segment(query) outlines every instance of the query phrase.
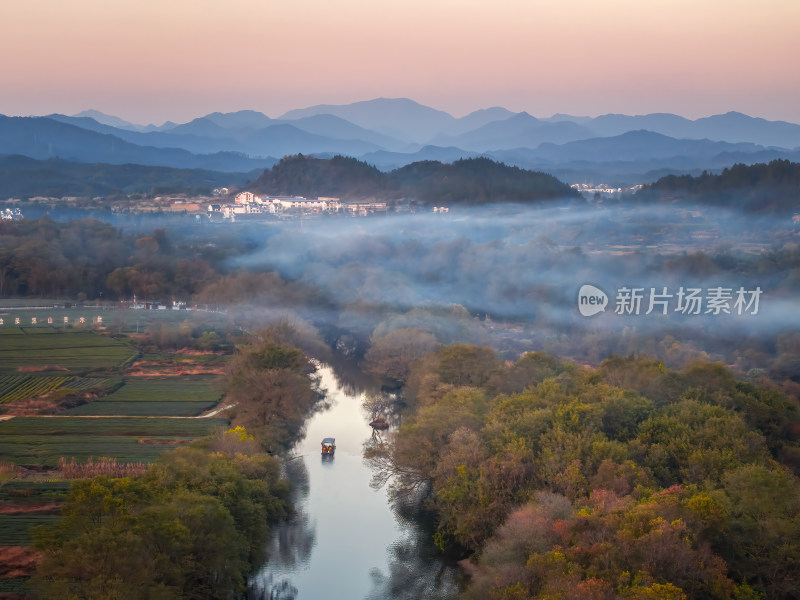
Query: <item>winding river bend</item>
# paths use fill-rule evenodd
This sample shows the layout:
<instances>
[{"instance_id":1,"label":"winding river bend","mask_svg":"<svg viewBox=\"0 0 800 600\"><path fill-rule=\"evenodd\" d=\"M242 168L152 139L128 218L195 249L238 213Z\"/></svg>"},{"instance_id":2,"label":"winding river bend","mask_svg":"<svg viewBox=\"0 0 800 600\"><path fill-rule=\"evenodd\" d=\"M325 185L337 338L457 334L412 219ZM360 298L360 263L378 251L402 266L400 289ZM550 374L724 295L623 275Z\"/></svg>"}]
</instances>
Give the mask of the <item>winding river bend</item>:
<instances>
[{"instance_id":1,"label":"winding river bend","mask_svg":"<svg viewBox=\"0 0 800 600\"><path fill-rule=\"evenodd\" d=\"M417 523L402 516L392 509L385 489L373 489L370 485L373 473L361 454L374 433L362 405L365 392L341 384L330 366L320 364L317 373L329 407L315 414L307 420L305 437L294 447L295 457L287 461L287 474L294 486L295 518L276 528L268 549L269 562L251 578L249 597L255 599L284 600L364 600L394 599L448 600L458 593L458 574L456 569L441 562L433 552L430 533L422 531ZM321 457L320 444L324 437L336 437L336 451L333 457Z\"/></svg>"}]
</instances>

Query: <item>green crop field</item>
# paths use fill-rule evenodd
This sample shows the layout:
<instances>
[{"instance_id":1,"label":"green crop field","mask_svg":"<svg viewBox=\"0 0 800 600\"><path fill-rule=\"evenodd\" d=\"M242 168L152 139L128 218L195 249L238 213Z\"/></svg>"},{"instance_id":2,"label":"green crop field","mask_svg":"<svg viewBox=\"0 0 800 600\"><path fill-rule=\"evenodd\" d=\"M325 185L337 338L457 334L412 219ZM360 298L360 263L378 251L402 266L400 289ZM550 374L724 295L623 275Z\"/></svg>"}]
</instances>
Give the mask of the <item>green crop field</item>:
<instances>
[{"instance_id":1,"label":"green crop field","mask_svg":"<svg viewBox=\"0 0 800 600\"><path fill-rule=\"evenodd\" d=\"M8 378L0 376L0 404L28 398L37 397L60 387L72 378L68 376L24 376L22 377L12 376Z\"/></svg>"},{"instance_id":2,"label":"green crop field","mask_svg":"<svg viewBox=\"0 0 800 600\"><path fill-rule=\"evenodd\" d=\"M70 480L46 480L26 478L16 478L5 482L0 487L0 503L6 504L22 505L47 501L62 501L68 491L71 484Z\"/></svg>"},{"instance_id":3,"label":"green crop field","mask_svg":"<svg viewBox=\"0 0 800 600\"><path fill-rule=\"evenodd\" d=\"M14 463L25 466L39 465L50 468L55 468L60 458L74 459L79 463L86 462L90 459L112 458L120 462L152 462L163 452L174 448L177 444L139 444L140 439L186 443L194 437L168 436L145 436L65 435L63 436L27 436L24 441L9 436L0 439L0 453Z\"/></svg>"},{"instance_id":4,"label":"green crop field","mask_svg":"<svg viewBox=\"0 0 800 600\"><path fill-rule=\"evenodd\" d=\"M221 392L217 384L218 378L204 376L186 376L182 377L170 377L162 379L128 378L125 385L103 399L106 401L118 401L122 402L139 401L151 401L155 402L170 401L204 401L217 402L221 396Z\"/></svg>"},{"instance_id":5,"label":"green crop field","mask_svg":"<svg viewBox=\"0 0 800 600\"><path fill-rule=\"evenodd\" d=\"M0 518L0 546L7 545L28 545L30 541L29 526L41 524L50 524L55 521L60 511L59 505L66 495L70 486L71 481L46 481L26 479L16 479L7 482L0 487L0 504L7 509L19 509L23 511L32 507L44 507L48 509L44 512L20 512L16 514L3 514Z\"/></svg>"},{"instance_id":6,"label":"green crop field","mask_svg":"<svg viewBox=\"0 0 800 600\"><path fill-rule=\"evenodd\" d=\"M4 578L0 580L0 592L19 595L23 597L28 597L24 594L28 591L28 578Z\"/></svg>"},{"instance_id":7,"label":"green crop field","mask_svg":"<svg viewBox=\"0 0 800 600\"><path fill-rule=\"evenodd\" d=\"M70 409L64 414L73 415L180 416L195 416L215 406L221 397L221 392L215 377L203 376L186 376L184 377L170 377L162 379L128 378L124 385L111 394L93 402Z\"/></svg>"},{"instance_id":8,"label":"green crop field","mask_svg":"<svg viewBox=\"0 0 800 600\"><path fill-rule=\"evenodd\" d=\"M185 417L196 416L208 410L216 405L216 401L206 402L179 401L175 402L164 401L158 402L147 401L135 402L108 402L100 400L71 409L66 414L77 416L86 415L109 416L178 416Z\"/></svg>"},{"instance_id":9,"label":"green crop field","mask_svg":"<svg viewBox=\"0 0 800 600\"><path fill-rule=\"evenodd\" d=\"M29 546L31 543L31 533L30 528L37 525L53 526L60 517L60 514L25 514L23 515L3 515L0 530L0 546Z\"/></svg>"},{"instance_id":10,"label":"green crop field","mask_svg":"<svg viewBox=\"0 0 800 600\"><path fill-rule=\"evenodd\" d=\"M112 388L120 379L63 376L43 375L0 375L0 405L18 400L39 397L48 392L59 389L70 390L80 390L92 388Z\"/></svg>"},{"instance_id":11,"label":"green crop field","mask_svg":"<svg viewBox=\"0 0 800 600\"><path fill-rule=\"evenodd\" d=\"M227 424L226 419L170 419L139 417L125 418L97 418L85 417L81 418L61 417L17 417L10 420L0 422L0 437L33 435L48 436L78 435L99 436L113 436L124 435L144 437L163 436L193 436L204 435L215 425Z\"/></svg>"},{"instance_id":12,"label":"green crop field","mask_svg":"<svg viewBox=\"0 0 800 600\"><path fill-rule=\"evenodd\" d=\"M10 393L21 384L31 377L28 375L0 375L0 403L7 402L4 398L6 395Z\"/></svg>"},{"instance_id":13,"label":"green crop field","mask_svg":"<svg viewBox=\"0 0 800 600\"><path fill-rule=\"evenodd\" d=\"M83 417L17 417L0 423L0 456L17 465L42 465L48 467L56 466L60 457L73 457L79 462L84 462L90 458L115 458L121 462L150 462L166 450L175 447L170 441L185 442L212 432L215 428L228 426L228 420L215 418L201 419L132 417L103 417L99 418ZM140 440L153 441L163 443L140 443Z\"/></svg>"},{"instance_id":14,"label":"green crop field","mask_svg":"<svg viewBox=\"0 0 800 600\"><path fill-rule=\"evenodd\" d=\"M129 342L98 333L89 324L98 324L89 309L22 311L0 308L0 409L10 411L28 407L13 402L50 394L54 403L72 391L70 398L92 398L80 391L102 387L108 395L67 410L60 416L14 417L0 422L0 461L28 468L23 478L8 468L0 481L0 504L6 508L6 514L0 514L0 546L30 546L33 526L54 524L59 517L59 506L71 484L48 469L56 469L61 458L79 463L108 458L123 463L151 463L163 454L221 428L229 428L228 420L217 418L190 419L217 405L222 395L219 375L171 375L189 370L201 363L224 361L228 356L161 353L143 358L152 363L156 377L126 376L126 368L140 353ZM185 322L187 311L119 311L102 316L107 330L140 330L157 321ZM25 592L25 578L0 579L0 592ZM83 315L87 323L86 329L71 326ZM62 315L68 316L70 326L64 326ZM12 325L18 317L20 325Z\"/></svg>"},{"instance_id":15,"label":"green crop field","mask_svg":"<svg viewBox=\"0 0 800 600\"><path fill-rule=\"evenodd\" d=\"M26 330L4 329L0 331L0 373L18 372L22 368L41 368L50 367L54 370L72 372L94 369L106 369L115 367L136 356L137 351L125 342L88 332L40 329Z\"/></svg>"},{"instance_id":16,"label":"green crop field","mask_svg":"<svg viewBox=\"0 0 800 600\"><path fill-rule=\"evenodd\" d=\"M142 361L175 361L195 363L223 363L229 360L231 356L224 354L179 354L163 352L159 353L148 352L142 355Z\"/></svg>"},{"instance_id":17,"label":"green crop field","mask_svg":"<svg viewBox=\"0 0 800 600\"><path fill-rule=\"evenodd\" d=\"M73 377L60 387L73 390L80 390L92 388L110 388L122 381L120 379L106 378L80 377Z\"/></svg>"}]
</instances>

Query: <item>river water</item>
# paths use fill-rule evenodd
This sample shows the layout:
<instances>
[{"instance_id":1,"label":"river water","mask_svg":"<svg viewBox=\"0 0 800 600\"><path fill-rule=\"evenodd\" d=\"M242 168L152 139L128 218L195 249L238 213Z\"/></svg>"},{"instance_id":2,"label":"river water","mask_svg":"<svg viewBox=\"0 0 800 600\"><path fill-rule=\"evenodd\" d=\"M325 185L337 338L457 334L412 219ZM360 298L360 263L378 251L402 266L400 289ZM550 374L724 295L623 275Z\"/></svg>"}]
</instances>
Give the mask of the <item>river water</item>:
<instances>
[{"instance_id":1,"label":"river water","mask_svg":"<svg viewBox=\"0 0 800 600\"><path fill-rule=\"evenodd\" d=\"M268 563L254 575L250 583L249 598L277 600L412 600L447 600L458 594L458 574L456 568L444 564L434 553L430 532L425 531L413 520L404 517L392 508L385 488L373 489L370 485L374 471L361 455L373 436L369 415L362 406L364 392L351 385L342 385L330 365L319 365L317 372L328 406L307 420L305 437L294 447L294 457L287 461L287 475L293 483L296 517L277 526L268 548ZM321 457L321 440L325 437L337 439L334 457Z\"/></svg>"}]
</instances>

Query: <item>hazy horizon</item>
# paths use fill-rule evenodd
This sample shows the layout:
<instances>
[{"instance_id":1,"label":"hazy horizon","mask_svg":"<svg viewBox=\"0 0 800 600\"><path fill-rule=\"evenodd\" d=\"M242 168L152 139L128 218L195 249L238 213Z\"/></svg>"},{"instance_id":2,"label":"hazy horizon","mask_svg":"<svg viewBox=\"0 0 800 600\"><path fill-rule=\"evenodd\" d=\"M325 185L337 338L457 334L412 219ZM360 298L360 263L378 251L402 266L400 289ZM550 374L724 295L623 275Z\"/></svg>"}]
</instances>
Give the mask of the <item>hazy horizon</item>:
<instances>
[{"instance_id":1,"label":"hazy horizon","mask_svg":"<svg viewBox=\"0 0 800 600\"><path fill-rule=\"evenodd\" d=\"M108 3L97 0L41 0L25 3L3 3L0 51L9 58L0 67L4 90L0 103L0 113L9 115L72 114L92 108L136 123L185 122L208 113L252 109L274 117L292 109L322 104L344 104L380 97L406 97L458 117L493 105L542 117L560 113L576 115L675 113L691 119L734 111L771 120L800 122L800 75L790 62L800 54L796 25L800 20L800 4L793 0L773 0L769 2L663 0L647 3L630 0L601 3L585 0L529 2L508 0L498 3L411 0L393 5L353 0L333 4L312 0L276 5L247 0Z\"/></svg>"},{"instance_id":2,"label":"hazy horizon","mask_svg":"<svg viewBox=\"0 0 800 600\"><path fill-rule=\"evenodd\" d=\"M410 100L426 107L445 112L458 119L478 111L500 108L511 110L498 104L478 108L466 113L454 113L438 107L419 102L413 98L391 98L378 97L374 98L355 100L351 103L335 104L327 102L321 102L314 105L294 107L280 113L269 114L255 108L249 107L234 108L230 110L212 110L191 116L183 120L159 119L147 122L130 119L123 115L105 111L94 107L89 107L74 111L65 112L53 111L48 113L32 114L16 114L0 113L9 116L34 117L56 114L78 117L90 112L98 112L108 117L114 117L138 126L161 126L171 121L180 124L215 113L231 113L251 111L259 112L272 119L281 119L283 115L294 110L302 110L320 106L345 106L356 103L369 102L377 100ZM618 111L612 111L603 113L581 114L558 112L550 114L529 114L536 118L544 120L559 116L578 118L595 118L608 115L622 115L636 117L658 114L670 114L685 118L692 121L733 112L740 113L753 118L760 118L776 122L787 122L800 125L800 117L795 121L789 121L782 119L767 119L761 115L745 113L732 109L704 114L693 117L674 112L662 111L647 113L625 113Z\"/></svg>"}]
</instances>

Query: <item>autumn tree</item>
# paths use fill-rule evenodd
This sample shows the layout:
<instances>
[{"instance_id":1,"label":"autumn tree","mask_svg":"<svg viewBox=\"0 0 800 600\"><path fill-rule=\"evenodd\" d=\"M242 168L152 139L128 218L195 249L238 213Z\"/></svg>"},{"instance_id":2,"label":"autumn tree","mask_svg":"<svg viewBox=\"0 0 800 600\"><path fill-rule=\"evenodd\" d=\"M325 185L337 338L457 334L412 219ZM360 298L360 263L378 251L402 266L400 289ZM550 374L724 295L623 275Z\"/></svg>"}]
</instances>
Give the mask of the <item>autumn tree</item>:
<instances>
[{"instance_id":1,"label":"autumn tree","mask_svg":"<svg viewBox=\"0 0 800 600\"><path fill-rule=\"evenodd\" d=\"M287 446L302 427L305 419L318 397L313 390L308 376L309 364L301 350L280 341L280 329L272 328L251 337L253 343L240 347L230 363L226 380L226 390L231 400L236 404L234 421L257 433L266 448L275 449Z\"/></svg>"},{"instance_id":2,"label":"autumn tree","mask_svg":"<svg viewBox=\"0 0 800 600\"><path fill-rule=\"evenodd\" d=\"M436 348L438 344L436 338L431 334L415 328L405 328L391 331L372 340L371 345L365 356L366 365L372 371L401 382L407 379L413 362L421 359Z\"/></svg>"}]
</instances>

